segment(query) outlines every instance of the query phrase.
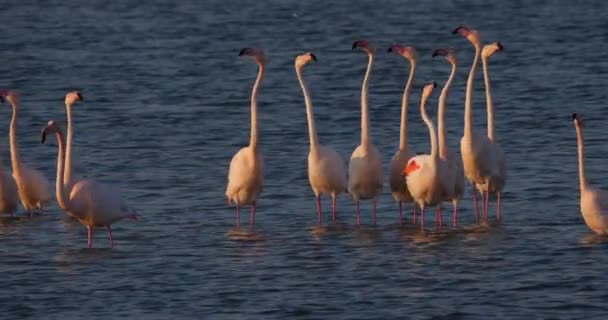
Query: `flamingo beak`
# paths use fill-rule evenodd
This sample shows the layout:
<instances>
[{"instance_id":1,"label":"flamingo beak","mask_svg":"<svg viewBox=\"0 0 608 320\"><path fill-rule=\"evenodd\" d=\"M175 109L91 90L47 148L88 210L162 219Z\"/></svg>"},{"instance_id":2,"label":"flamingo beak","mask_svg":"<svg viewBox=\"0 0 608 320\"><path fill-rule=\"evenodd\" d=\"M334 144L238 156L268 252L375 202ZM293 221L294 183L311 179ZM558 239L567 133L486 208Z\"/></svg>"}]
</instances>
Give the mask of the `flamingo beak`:
<instances>
[{"instance_id":1,"label":"flamingo beak","mask_svg":"<svg viewBox=\"0 0 608 320\"><path fill-rule=\"evenodd\" d=\"M46 134L46 129L43 129L41 132L41 144L44 144L45 143L47 132Z\"/></svg>"}]
</instances>

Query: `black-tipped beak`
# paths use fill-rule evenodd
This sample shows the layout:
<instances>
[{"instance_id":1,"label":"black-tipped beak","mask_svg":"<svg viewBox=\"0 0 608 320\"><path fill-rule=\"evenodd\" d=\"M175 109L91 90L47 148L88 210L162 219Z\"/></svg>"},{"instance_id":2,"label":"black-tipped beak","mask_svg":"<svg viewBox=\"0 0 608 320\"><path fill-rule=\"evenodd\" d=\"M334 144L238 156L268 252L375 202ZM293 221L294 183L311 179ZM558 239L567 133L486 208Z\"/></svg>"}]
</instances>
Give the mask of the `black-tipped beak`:
<instances>
[{"instance_id":1,"label":"black-tipped beak","mask_svg":"<svg viewBox=\"0 0 608 320\"><path fill-rule=\"evenodd\" d=\"M5 102L4 98L0 95L0 103L4 103Z\"/></svg>"},{"instance_id":2,"label":"black-tipped beak","mask_svg":"<svg viewBox=\"0 0 608 320\"><path fill-rule=\"evenodd\" d=\"M247 48L243 48L239 53L238 56L242 56L246 54L247 50Z\"/></svg>"},{"instance_id":3,"label":"black-tipped beak","mask_svg":"<svg viewBox=\"0 0 608 320\"><path fill-rule=\"evenodd\" d=\"M44 144L46 139L46 131L44 128L41 132L41 144Z\"/></svg>"},{"instance_id":4,"label":"black-tipped beak","mask_svg":"<svg viewBox=\"0 0 608 320\"><path fill-rule=\"evenodd\" d=\"M461 26L457 27L457 28L453 30L452 34L456 34L460 33L463 28L464 30L464 27L462 26Z\"/></svg>"},{"instance_id":5,"label":"black-tipped beak","mask_svg":"<svg viewBox=\"0 0 608 320\"><path fill-rule=\"evenodd\" d=\"M392 46L391 48L390 46L387 50L388 53L391 53L393 50Z\"/></svg>"},{"instance_id":6,"label":"black-tipped beak","mask_svg":"<svg viewBox=\"0 0 608 320\"><path fill-rule=\"evenodd\" d=\"M437 86L436 82L434 81L432 81L433 88L436 88Z\"/></svg>"},{"instance_id":7,"label":"black-tipped beak","mask_svg":"<svg viewBox=\"0 0 608 320\"><path fill-rule=\"evenodd\" d=\"M576 120L578 117L577 113L573 113L572 116L572 120Z\"/></svg>"},{"instance_id":8,"label":"black-tipped beak","mask_svg":"<svg viewBox=\"0 0 608 320\"><path fill-rule=\"evenodd\" d=\"M81 93L77 93L78 98L80 101L84 101L84 99Z\"/></svg>"},{"instance_id":9,"label":"black-tipped beak","mask_svg":"<svg viewBox=\"0 0 608 320\"><path fill-rule=\"evenodd\" d=\"M499 51L503 51L503 47L501 43L499 42L497 42L497 47Z\"/></svg>"},{"instance_id":10,"label":"black-tipped beak","mask_svg":"<svg viewBox=\"0 0 608 320\"><path fill-rule=\"evenodd\" d=\"M318 61L315 55L311 53L310 55L313 61L316 61L314 62Z\"/></svg>"},{"instance_id":11,"label":"black-tipped beak","mask_svg":"<svg viewBox=\"0 0 608 320\"><path fill-rule=\"evenodd\" d=\"M359 45L359 41L355 41L352 45L352 50L356 49Z\"/></svg>"}]
</instances>

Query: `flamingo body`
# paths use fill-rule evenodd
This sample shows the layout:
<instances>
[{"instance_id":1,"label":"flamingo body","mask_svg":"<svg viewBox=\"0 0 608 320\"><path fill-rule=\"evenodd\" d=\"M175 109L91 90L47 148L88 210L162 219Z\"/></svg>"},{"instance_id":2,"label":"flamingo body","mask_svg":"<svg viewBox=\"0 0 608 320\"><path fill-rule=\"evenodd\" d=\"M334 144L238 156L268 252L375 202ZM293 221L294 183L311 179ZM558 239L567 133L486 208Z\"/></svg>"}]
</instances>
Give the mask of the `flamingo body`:
<instances>
[{"instance_id":1,"label":"flamingo body","mask_svg":"<svg viewBox=\"0 0 608 320\"><path fill-rule=\"evenodd\" d=\"M0 213L8 213L12 215L17 211L19 200L19 198L17 186L13 176L0 171Z\"/></svg>"},{"instance_id":2,"label":"flamingo body","mask_svg":"<svg viewBox=\"0 0 608 320\"><path fill-rule=\"evenodd\" d=\"M263 157L261 153L248 146L241 149L233 156L229 167L228 184L226 190L226 196L228 200L239 205L251 205L255 203L259 197L263 189L263 184L264 180L263 175L264 170Z\"/></svg>"}]
</instances>

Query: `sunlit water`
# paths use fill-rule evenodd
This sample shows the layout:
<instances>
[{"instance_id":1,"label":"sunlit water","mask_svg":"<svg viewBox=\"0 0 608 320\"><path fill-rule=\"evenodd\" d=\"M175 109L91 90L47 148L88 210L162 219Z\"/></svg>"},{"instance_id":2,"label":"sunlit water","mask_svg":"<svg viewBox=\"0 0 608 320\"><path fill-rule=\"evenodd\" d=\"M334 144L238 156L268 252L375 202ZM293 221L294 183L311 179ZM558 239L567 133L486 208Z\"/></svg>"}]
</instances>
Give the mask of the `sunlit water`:
<instances>
[{"instance_id":1,"label":"sunlit water","mask_svg":"<svg viewBox=\"0 0 608 320\"><path fill-rule=\"evenodd\" d=\"M351 2L347 5L331 5L323 1L260 1L256 2L196 1L125 1L93 4L65 1L40 6L36 0L0 5L1 36L0 87L16 89L21 95L19 138L23 162L40 169L54 182L56 144L39 145L39 131L50 118L65 121L63 97L68 90L80 89L86 100L75 106L75 154L80 171L86 176L117 185L142 215L140 222L122 221L114 226L115 247L110 249L105 230L96 230L93 250L86 249L86 228L69 219L54 203L42 217L3 219L0 228L0 313L4 318L40 318L369 319L601 318L608 313L606 279L608 244L588 231L578 211L576 144L570 113L581 112L586 122L587 169L593 182L601 187L608 174L605 168L607 114L605 108L608 74L606 5L602 2L552 2L418 1ZM353 39L368 38L379 48L370 87L372 137L385 158L385 172L397 146L401 95L408 70L406 60L384 52L394 41L417 47L419 66L410 106L410 144L419 152L428 152L428 134L417 109L421 84L432 79L444 83L450 65L430 55L436 47L456 47L460 66L449 101L448 128L450 148L457 151L462 131L465 78L472 59L472 45L450 32L461 23L479 29L485 42L500 41L505 47L490 63L497 114L497 135L508 158L509 176L503 199L505 220L500 226L474 227L471 194L468 187L461 212L462 232L420 236L415 227L398 228L398 209L389 192L387 178L379 205L378 226L371 226L371 202L362 204L364 227L356 229L353 201L343 195L338 202L339 225L316 230L315 206L306 174L308 140L303 99L292 67L295 55L312 50L320 61L305 68L304 77L310 86L321 142L333 145L346 159L358 144L360 129L360 85L367 59L363 53L350 51ZM265 48L268 58L268 69L261 87L259 109L267 177L254 231L245 235L234 232L235 210L226 205L224 194L228 164L233 154L248 142L250 88L257 71L254 64L236 55L245 45ZM474 100L476 128L485 128L485 104L481 74L477 75ZM7 136L10 108L1 110L2 136ZM9 168L8 137L0 150L5 168ZM434 212L427 213L427 226L434 227ZM329 222L329 202L324 199L325 221ZM411 207L407 206L407 222L411 223ZM435 106L439 89L429 103Z\"/></svg>"}]
</instances>

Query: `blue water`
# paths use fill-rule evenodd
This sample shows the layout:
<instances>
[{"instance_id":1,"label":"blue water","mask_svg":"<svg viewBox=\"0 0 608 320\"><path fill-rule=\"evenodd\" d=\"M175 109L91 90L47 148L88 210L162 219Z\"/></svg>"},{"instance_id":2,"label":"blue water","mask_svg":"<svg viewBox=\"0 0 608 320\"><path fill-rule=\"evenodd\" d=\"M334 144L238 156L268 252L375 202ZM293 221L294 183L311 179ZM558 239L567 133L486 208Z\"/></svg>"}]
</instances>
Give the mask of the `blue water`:
<instances>
[{"instance_id":1,"label":"blue water","mask_svg":"<svg viewBox=\"0 0 608 320\"><path fill-rule=\"evenodd\" d=\"M56 144L39 145L39 132L49 119L65 120L63 97L68 90L80 90L86 101L75 106L75 158L82 175L116 185L143 216L139 222L122 221L114 225L115 248L111 249L104 230L96 230L93 250L86 249L86 229L69 218L54 203L43 216L4 220L0 227L0 316L8 319L31 318L78 319L86 318L317 319L584 319L603 319L608 311L606 275L608 243L589 232L579 213L575 131L569 116L580 111L586 121L587 171L595 185L607 187L603 156L608 150L605 135L608 70L608 6L600 1L549 2L545 1L356 1L335 5L322 1L122 1L90 3L71 1L16 1L1 5L0 87L16 90L21 96L19 140L23 162L42 171L54 183ZM448 143L457 151L462 129L465 78L472 59L472 45L450 32L461 23L479 29L485 42L500 41L506 50L493 56L490 64L497 115L497 136L509 160L509 178L503 199L504 223L479 231L434 238L418 237L414 228L399 230L397 206L390 195L387 178L379 203L378 226L371 226L371 202L362 204L364 228L356 230L353 200L342 195L337 203L341 229L321 234L310 231L316 221L315 206L306 173L308 142L304 104L293 68L293 58L304 51L313 51L320 60L303 71L312 95L321 142L332 145L347 159L360 140L360 87L367 58L363 53L350 51L353 40L367 38L379 49L370 85L372 138L385 158L385 172L397 146L401 95L408 70L406 60L384 52L393 42L417 47L419 67L410 104L410 143L417 152L428 152L428 134L417 109L421 84L430 80L445 81L450 67L443 60L430 58L434 48L455 47L460 65L448 105ZM259 98L261 137L266 164L266 183L258 208L255 238L245 241L229 236L235 224L234 208L226 206L224 195L228 165L232 155L249 141L249 94L257 66L236 54L247 45L264 48L269 59ZM475 127L485 128L485 104L481 74L477 75L474 100ZM0 135L7 137L0 150L5 169L11 168L8 150L9 107L0 110ZM471 194L467 187L461 213L463 229L474 225ZM428 225L433 226L433 214L428 214Z\"/></svg>"}]
</instances>

